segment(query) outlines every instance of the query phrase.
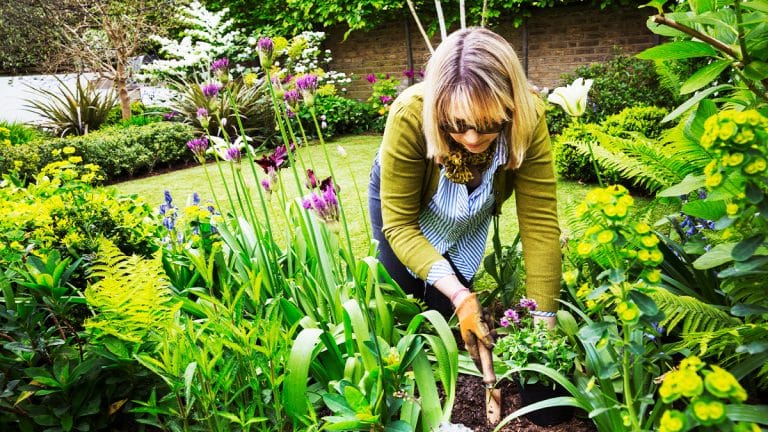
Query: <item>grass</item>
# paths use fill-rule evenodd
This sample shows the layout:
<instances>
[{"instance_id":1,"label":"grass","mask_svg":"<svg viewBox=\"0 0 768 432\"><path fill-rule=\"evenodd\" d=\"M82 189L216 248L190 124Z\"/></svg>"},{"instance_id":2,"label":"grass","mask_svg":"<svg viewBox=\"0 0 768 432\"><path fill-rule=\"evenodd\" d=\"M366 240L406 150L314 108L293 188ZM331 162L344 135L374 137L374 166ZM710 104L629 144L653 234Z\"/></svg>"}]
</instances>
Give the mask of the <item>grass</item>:
<instances>
[{"instance_id":1,"label":"grass","mask_svg":"<svg viewBox=\"0 0 768 432\"><path fill-rule=\"evenodd\" d=\"M361 135L342 137L326 144L337 184L340 188L339 198L344 206L354 252L357 257L366 256L370 246L370 232L367 207L367 188L370 168L380 143L381 135ZM180 170L160 175L119 183L112 186L126 194L135 194L154 206L158 206L163 200L164 189L170 191L178 207L183 207L186 200L194 192L198 192L204 202L215 196L226 198L224 182L214 166L209 164L208 169L212 179L213 193L211 191L202 166ZM560 180L558 184L558 207L562 228L567 237L577 237L579 230L571 221L574 208L595 185L587 185ZM298 149L299 158L309 165L313 161L318 180L330 175L321 146L315 145ZM513 196L503 207L500 223L502 243L511 243L517 231L517 221ZM306 188L298 191L290 169L281 170L285 190L276 193L284 193L289 200L307 194ZM644 218L652 223L670 209L661 206L649 205L651 201L644 199L636 199L638 211L650 210ZM278 233L286 232L280 224L284 220L277 197L273 195L269 201L270 220ZM258 199L257 185L248 166L244 164L243 168L254 199ZM336 150L341 146L347 154L343 158ZM264 178L263 171L257 166L259 178ZM487 246L489 252L492 246L489 240Z\"/></svg>"}]
</instances>

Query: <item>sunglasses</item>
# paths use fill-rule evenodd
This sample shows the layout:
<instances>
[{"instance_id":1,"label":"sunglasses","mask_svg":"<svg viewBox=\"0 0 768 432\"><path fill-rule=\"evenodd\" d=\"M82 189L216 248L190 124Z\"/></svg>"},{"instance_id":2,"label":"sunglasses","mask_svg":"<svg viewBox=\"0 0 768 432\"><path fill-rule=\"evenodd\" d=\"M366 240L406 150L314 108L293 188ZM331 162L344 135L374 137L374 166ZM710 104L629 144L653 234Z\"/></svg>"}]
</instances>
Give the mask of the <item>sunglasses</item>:
<instances>
[{"instance_id":1,"label":"sunglasses","mask_svg":"<svg viewBox=\"0 0 768 432\"><path fill-rule=\"evenodd\" d=\"M442 130L447 133L463 135L470 130L474 130L479 134L496 134L502 132L503 130L509 122L509 120L491 123L483 126L476 126L468 124L462 120L459 120L453 125L449 123L441 123L439 127Z\"/></svg>"}]
</instances>

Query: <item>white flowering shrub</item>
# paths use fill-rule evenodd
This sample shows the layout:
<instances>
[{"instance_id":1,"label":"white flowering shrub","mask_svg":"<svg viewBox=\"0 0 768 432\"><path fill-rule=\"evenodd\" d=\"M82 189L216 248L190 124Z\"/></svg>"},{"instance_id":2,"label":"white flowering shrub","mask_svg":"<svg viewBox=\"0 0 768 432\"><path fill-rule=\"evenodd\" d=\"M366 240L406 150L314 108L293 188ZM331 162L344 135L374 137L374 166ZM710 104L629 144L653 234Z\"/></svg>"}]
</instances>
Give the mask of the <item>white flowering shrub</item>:
<instances>
[{"instance_id":1,"label":"white flowering shrub","mask_svg":"<svg viewBox=\"0 0 768 432\"><path fill-rule=\"evenodd\" d=\"M139 78L143 80L150 80L154 78L182 78L191 74L196 71L207 70L212 61L226 57L231 59L234 64L253 58L255 53L253 48L247 44L246 39L238 30L233 29L233 20L225 18L230 11L226 8L218 12L210 12L199 1L195 0L187 6L182 6L178 20L187 28L182 33L183 38L179 41L155 35L150 38L161 45L160 53L168 58L155 61L142 67ZM233 67L234 72L239 72L238 67Z\"/></svg>"}]
</instances>

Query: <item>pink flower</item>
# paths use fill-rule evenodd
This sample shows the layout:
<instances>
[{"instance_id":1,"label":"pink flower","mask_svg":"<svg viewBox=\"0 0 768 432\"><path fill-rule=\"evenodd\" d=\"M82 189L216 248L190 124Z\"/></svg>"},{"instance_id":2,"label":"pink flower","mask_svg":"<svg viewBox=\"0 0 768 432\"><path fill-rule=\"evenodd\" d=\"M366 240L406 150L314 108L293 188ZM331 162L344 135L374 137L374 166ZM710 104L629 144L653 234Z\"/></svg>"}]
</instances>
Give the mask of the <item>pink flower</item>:
<instances>
[{"instance_id":1,"label":"pink flower","mask_svg":"<svg viewBox=\"0 0 768 432\"><path fill-rule=\"evenodd\" d=\"M377 80L377 79L375 75L376 74L370 73L366 75L366 79L369 83L374 84Z\"/></svg>"}]
</instances>

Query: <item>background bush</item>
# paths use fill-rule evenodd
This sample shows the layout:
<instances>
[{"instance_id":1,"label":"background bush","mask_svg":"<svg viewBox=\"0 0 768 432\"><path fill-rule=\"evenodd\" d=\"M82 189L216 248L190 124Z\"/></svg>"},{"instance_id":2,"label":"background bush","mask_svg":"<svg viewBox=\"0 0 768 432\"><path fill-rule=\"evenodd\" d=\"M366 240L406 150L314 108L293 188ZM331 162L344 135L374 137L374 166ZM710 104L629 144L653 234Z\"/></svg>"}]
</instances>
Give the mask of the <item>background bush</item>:
<instances>
[{"instance_id":1,"label":"background bush","mask_svg":"<svg viewBox=\"0 0 768 432\"><path fill-rule=\"evenodd\" d=\"M373 129L374 117L370 112L365 103L335 95L317 96L315 100L315 109L319 122L324 117L325 127L322 132L325 139L340 135L363 133ZM301 120L307 134L316 138L316 133L312 118L307 108L302 106L298 116Z\"/></svg>"},{"instance_id":2,"label":"background bush","mask_svg":"<svg viewBox=\"0 0 768 432\"><path fill-rule=\"evenodd\" d=\"M562 130L561 134L553 138L553 149L555 156L556 170L561 178L588 183L597 183L597 177L592 163L589 158L577 151L571 143L578 142L597 141L596 133L602 133L618 137L628 138L633 133L639 133L651 139L659 138L666 127L672 127L671 123L664 124L660 122L668 112L666 108L639 106L624 109L620 113L609 116L598 124L571 123L568 127ZM601 169L601 173L604 183L621 183L629 186L628 179L623 179L616 171Z\"/></svg>"},{"instance_id":3,"label":"background bush","mask_svg":"<svg viewBox=\"0 0 768 432\"><path fill-rule=\"evenodd\" d=\"M662 84L662 80L653 62L623 55L618 51L615 57L603 63L596 63L578 67L572 74L563 74L560 86L572 83L578 77L595 80L589 93L588 106L581 120L587 123L598 123L610 115L619 113L625 108L635 106L653 106L665 108L672 108L676 106L678 101L676 94L668 90L668 86ZM547 118L550 131L553 135L560 134L569 123L568 117L561 108L553 106L547 113Z\"/></svg>"},{"instance_id":4,"label":"background bush","mask_svg":"<svg viewBox=\"0 0 768 432\"><path fill-rule=\"evenodd\" d=\"M49 136L42 131L34 127L22 123L0 120L0 144L9 145L16 145L47 137ZM4 142L7 138L8 142Z\"/></svg>"},{"instance_id":5,"label":"background bush","mask_svg":"<svg viewBox=\"0 0 768 432\"><path fill-rule=\"evenodd\" d=\"M30 142L26 144L0 147L0 173L7 173L17 168L21 177L30 179L38 173L41 168L54 160L53 151L73 146L84 163L91 163L99 166L106 181L114 181L152 172L155 168L179 165L192 160L192 155L186 146L186 142L193 138L193 130L189 125L169 122L161 122L140 126L111 126L83 136L59 138Z\"/></svg>"}]
</instances>

